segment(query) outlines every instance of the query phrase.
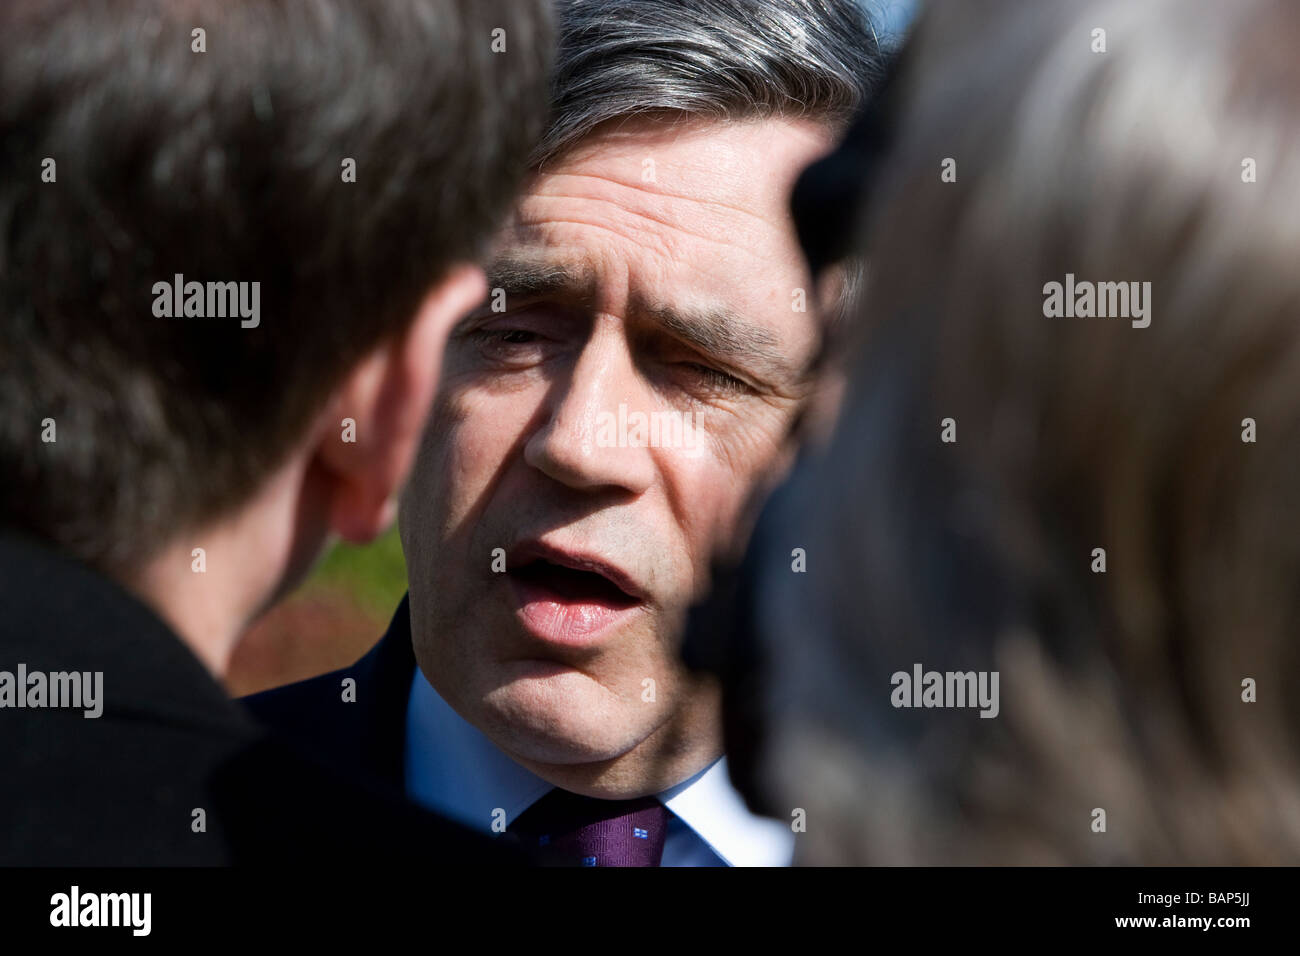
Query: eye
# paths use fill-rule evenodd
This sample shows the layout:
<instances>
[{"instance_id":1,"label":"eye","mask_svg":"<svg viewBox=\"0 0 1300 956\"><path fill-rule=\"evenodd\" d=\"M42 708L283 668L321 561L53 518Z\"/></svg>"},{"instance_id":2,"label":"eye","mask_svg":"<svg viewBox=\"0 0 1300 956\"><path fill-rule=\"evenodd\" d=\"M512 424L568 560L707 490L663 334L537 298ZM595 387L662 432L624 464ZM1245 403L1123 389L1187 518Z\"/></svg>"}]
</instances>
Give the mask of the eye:
<instances>
[{"instance_id":1,"label":"eye","mask_svg":"<svg viewBox=\"0 0 1300 956\"><path fill-rule=\"evenodd\" d=\"M506 344L530 344L538 339L537 333L523 329L488 329L479 331L484 340Z\"/></svg>"},{"instance_id":2,"label":"eye","mask_svg":"<svg viewBox=\"0 0 1300 956\"><path fill-rule=\"evenodd\" d=\"M556 343L549 337L537 331L512 325L503 325L499 327L479 327L466 331L465 337L483 358L494 366L502 368L518 368L529 367L543 360L556 347Z\"/></svg>"},{"instance_id":3,"label":"eye","mask_svg":"<svg viewBox=\"0 0 1300 956\"><path fill-rule=\"evenodd\" d=\"M742 380L726 372L709 366L694 362L676 363L679 368L684 369L702 385L721 391L734 392L751 391L750 385Z\"/></svg>"}]
</instances>

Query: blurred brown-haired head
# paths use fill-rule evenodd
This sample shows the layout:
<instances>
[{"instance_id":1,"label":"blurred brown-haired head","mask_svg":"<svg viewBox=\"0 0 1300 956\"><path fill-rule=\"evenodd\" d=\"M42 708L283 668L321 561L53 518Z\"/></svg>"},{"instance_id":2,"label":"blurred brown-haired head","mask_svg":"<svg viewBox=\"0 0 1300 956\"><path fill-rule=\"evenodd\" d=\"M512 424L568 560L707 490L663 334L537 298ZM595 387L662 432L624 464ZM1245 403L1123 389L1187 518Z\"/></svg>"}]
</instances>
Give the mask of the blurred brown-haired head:
<instances>
[{"instance_id":1,"label":"blurred brown-haired head","mask_svg":"<svg viewBox=\"0 0 1300 956\"><path fill-rule=\"evenodd\" d=\"M742 771L756 803L781 817L806 809L803 862L1228 864L1300 861L1300 715L1290 685L1300 672L1300 215L1300 8L1287 1L1049 0L1039 3L940 3L925 13L890 90L893 135L872 179L864 243L871 267L851 387L829 449L808 459L767 507L745 569L744 618L754 624L764 744ZM925 673L998 676L995 707L955 706L949 679L927 707L912 677ZM806 572L791 567L793 550L804 549Z\"/></svg>"},{"instance_id":2,"label":"blurred brown-haired head","mask_svg":"<svg viewBox=\"0 0 1300 956\"><path fill-rule=\"evenodd\" d=\"M0 528L26 533L102 570L137 569L171 538L238 511L295 448L348 371L375 348L409 331L423 299L460 264L483 258L525 175L525 160L544 128L552 41L549 4L536 0L185 0L15 0L0 5L0 482ZM253 312L231 322L240 288L256 289Z\"/></svg>"}]
</instances>

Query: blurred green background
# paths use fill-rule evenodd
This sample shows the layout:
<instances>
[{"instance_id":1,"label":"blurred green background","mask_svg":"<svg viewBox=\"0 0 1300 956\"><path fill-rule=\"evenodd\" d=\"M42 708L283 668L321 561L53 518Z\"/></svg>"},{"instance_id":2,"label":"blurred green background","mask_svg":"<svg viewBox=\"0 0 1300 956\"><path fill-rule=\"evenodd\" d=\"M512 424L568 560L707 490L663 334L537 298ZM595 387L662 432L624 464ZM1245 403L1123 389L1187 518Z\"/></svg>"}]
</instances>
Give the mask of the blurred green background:
<instances>
[{"instance_id":1,"label":"blurred green background","mask_svg":"<svg viewBox=\"0 0 1300 956\"><path fill-rule=\"evenodd\" d=\"M359 606L368 609L386 619L392 612L406 591L406 568L397 529L396 525L369 545L356 546L341 542L333 547L321 561L299 592L326 589L347 596Z\"/></svg>"},{"instance_id":2,"label":"blurred green background","mask_svg":"<svg viewBox=\"0 0 1300 956\"><path fill-rule=\"evenodd\" d=\"M354 663L379 640L406 589L406 567L396 526L368 545L358 546L340 542L330 549L299 588L254 624L234 654L226 683L232 695L240 696L325 673Z\"/></svg>"}]
</instances>

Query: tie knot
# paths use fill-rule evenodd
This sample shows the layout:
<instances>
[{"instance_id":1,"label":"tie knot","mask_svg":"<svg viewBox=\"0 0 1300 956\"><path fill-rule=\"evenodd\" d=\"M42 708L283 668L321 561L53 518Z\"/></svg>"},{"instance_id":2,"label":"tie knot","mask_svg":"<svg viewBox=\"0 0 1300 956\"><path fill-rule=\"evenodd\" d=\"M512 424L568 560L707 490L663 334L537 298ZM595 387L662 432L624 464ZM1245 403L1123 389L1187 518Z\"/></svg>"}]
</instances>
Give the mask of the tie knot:
<instances>
[{"instance_id":1,"label":"tie knot","mask_svg":"<svg viewBox=\"0 0 1300 956\"><path fill-rule=\"evenodd\" d=\"M669 815L669 811L656 797L650 796L627 800L607 800L587 797L557 788L551 791L521 814L507 829L519 836L541 864L556 866L659 866L661 860Z\"/></svg>"}]
</instances>

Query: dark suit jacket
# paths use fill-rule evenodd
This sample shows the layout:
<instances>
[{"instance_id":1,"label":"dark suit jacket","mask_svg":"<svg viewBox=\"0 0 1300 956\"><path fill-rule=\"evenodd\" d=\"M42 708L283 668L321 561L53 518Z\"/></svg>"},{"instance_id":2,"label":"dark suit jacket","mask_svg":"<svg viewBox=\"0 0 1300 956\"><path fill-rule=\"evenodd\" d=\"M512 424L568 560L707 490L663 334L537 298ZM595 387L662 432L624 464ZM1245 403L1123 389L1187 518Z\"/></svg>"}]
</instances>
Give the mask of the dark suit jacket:
<instances>
[{"instance_id":1,"label":"dark suit jacket","mask_svg":"<svg viewBox=\"0 0 1300 956\"><path fill-rule=\"evenodd\" d=\"M352 773L363 774L396 793L403 792L407 702L416 667L412 646L408 597L403 598L385 635L372 650L350 667L242 699L260 721L314 756ZM343 702L343 680L355 680L355 702Z\"/></svg>"},{"instance_id":2,"label":"dark suit jacket","mask_svg":"<svg viewBox=\"0 0 1300 956\"><path fill-rule=\"evenodd\" d=\"M109 580L31 540L0 534L0 670L15 674L20 663L30 672L102 672L103 716L86 719L82 709L0 707L0 865L162 865L416 860L422 864L515 862L514 850L412 807L356 776L341 776L264 731L219 685L178 637L150 610ZM194 832L195 810L203 810L205 832Z\"/></svg>"}]
</instances>

